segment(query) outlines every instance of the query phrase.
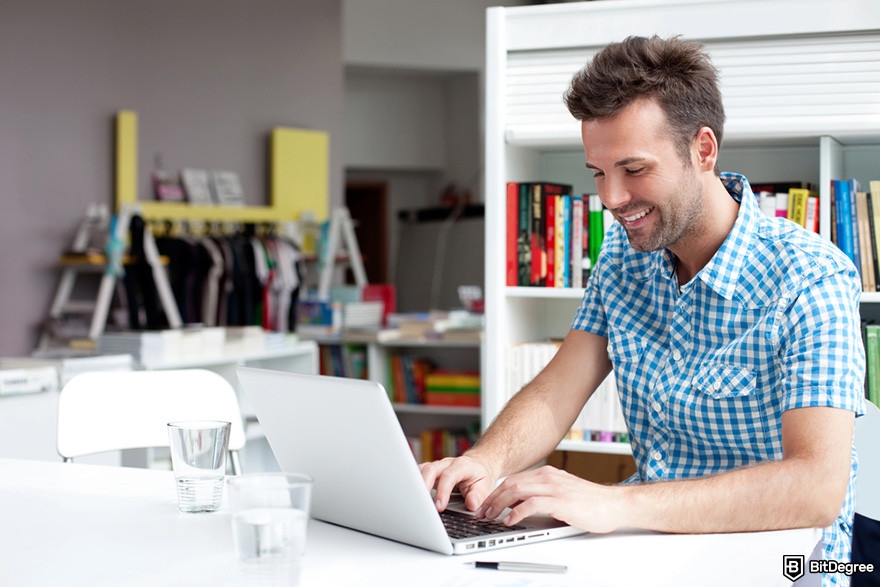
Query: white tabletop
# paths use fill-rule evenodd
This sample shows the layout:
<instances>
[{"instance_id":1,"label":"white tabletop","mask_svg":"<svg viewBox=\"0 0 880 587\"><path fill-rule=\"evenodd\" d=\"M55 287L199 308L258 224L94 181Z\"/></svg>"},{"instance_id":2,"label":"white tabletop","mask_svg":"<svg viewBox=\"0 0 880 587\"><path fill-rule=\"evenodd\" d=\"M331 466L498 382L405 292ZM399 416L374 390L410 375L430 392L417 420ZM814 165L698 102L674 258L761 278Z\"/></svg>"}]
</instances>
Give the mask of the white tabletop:
<instances>
[{"instance_id":1,"label":"white tabletop","mask_svg":"<svg viewBox=\"0 0 880 587\"><path fill-rule=\"evenodd\" d=\"M208 514L182 514L177 511L172 474L168 471L0 459L0 585L238 585L229 518L225 501L220 511ZM821 534L817 529L722 535L670 535L637 531L584 536L466 556L441 555L312 520L301 586L374 585L428 586L659 585L786 585L781 560L784 554L810 555ZM526 574L468 568L464 563L478 559L524 561L568 565L567 574Z\"/></svg>"}]
</instances>

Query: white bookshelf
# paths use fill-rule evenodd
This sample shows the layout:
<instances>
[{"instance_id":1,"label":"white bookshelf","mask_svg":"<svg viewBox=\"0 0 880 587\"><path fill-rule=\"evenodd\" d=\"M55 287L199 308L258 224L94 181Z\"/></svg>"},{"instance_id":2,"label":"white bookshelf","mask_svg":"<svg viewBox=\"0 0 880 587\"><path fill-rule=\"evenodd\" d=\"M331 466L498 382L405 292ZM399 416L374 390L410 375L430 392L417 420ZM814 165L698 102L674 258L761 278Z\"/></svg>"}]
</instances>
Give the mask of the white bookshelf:
<instances>
[{"instance_id":1,"label":"white bookshelf","mask_svg":"<svg viewBox=\"0 0 880 587\"><path fill-rule=\"evenodd\" d=\"M486 324L483 377L483 423L490 423L505 402L505 351L511 344L565 336L583 290L505 287L505 188L507 181L553 181L573 184L575 193L595 193L595 184L584 168L579 125L566 110L561 98L572 76L600 46L633 35L679 35L704 42L720 73L727 117L720 161L721 170L742 172L754 183L794 180L809 180L820 188L820 226L823 236L830 235L830 179L857 178L865 188L871 179L880 179L880 3L870 0L668 0L621 0L613 2L593 2L490 8L487 13L485 180L486 208ZM629 445L564 441L560 450L629 453ZM863 294L863 314L880 313L880 292Z\"/></svg>"}]
</instances>

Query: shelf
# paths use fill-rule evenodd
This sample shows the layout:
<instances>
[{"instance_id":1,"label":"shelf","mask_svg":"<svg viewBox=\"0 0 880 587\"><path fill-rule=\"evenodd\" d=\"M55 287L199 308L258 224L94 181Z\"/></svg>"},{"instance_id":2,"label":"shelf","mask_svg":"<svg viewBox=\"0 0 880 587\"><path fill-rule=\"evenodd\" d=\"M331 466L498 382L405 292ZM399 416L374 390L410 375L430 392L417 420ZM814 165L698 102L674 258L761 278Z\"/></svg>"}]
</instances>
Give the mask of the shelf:
<instances>
[{"instance_id":1,"label":"shelf","mask_svg":"<svg viewBox=\"0 0 880 587\"><path fill-rule=\"evenodd\" d=\"M541 287L506 287L505 294L509 297L535 298L558 299L582 299L585 290L582 288L563 288Z\"/></svg>"},{"instance_id":2,"label":"shelf","mask_svg":"<svg viewBox=\"0 0 880 587\"><path fill-rule=\"evenodd\" d=\"M434 405L414 404L394 403L393 407L396 413L405 414L423 414L444 415L467 416L479 417L481 413L481 408L475 407L438 406Z\"/></svg>"},{"instance_id":3,"label":"shelf","mask_svg":"<svg viewBox=\"0 0 880 587\"><path fill-rule=\"evenodd\" d=\"M153 220L182 220L186 221L197 220L212 222L272 223L286 220L293 221L295 218L284 218L275 208L267 206L244 206L240 207L197 205L182 203L150 201L138 201L136 205L139 213L145 218Z\"/></svg>"},{"instance_id":4,"label":"shelf","mask_svg":"<svg viewBox=\"0 0 880 587\"><path fill-rule=\"evenodd\" d=\"M861 303L880 303L880 292L863 292L861 295Z\"/></svg>"},{"instance_id":5,"label":"shelf","mask_svg":"<svg viewBox=\"0 0 880 587\"><path fill-rule=\"evenodd\" d=\"M584 452L610 454L628 455L632 454L630 444L621 442L572 441L568 440L564 440L558 445L557 450L576 452Z\"/></svg>"}]
</instances>

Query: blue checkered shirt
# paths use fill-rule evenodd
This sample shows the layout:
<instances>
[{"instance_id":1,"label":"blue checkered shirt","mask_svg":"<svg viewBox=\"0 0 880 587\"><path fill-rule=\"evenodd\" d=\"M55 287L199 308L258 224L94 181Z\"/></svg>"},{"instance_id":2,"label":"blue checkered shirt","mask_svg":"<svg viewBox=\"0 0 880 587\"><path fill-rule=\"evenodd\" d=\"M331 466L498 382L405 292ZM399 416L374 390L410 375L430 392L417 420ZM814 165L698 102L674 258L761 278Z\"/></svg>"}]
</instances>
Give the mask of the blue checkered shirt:
<instances>
[{"instance_id":1,"label":"blue checkered shirt","mask_svg":"<svg viewBox=\"0 0 880 587\"><path fill-rule=\"evenodd\" d=\"M571 327L606 337L638 471L629 482L698 477L782 457L781 418L785 410L810 406L832 406L863 413L865 362L858 306L862 286L855 267L836 246L787 220L764 216L744 176L725 172L720 176L731 196L741 204L732 231L707 265L680 291L670 251L639 252L630 247L624 229L616 222L605 236L600 256ZM857 462L853 451L851 476L846 498L836 523L824 530L824 559L849 561L853 510L853 489ZM828 576L825 585L845 585L846 577Z\"/></svg>"}]
</instances>

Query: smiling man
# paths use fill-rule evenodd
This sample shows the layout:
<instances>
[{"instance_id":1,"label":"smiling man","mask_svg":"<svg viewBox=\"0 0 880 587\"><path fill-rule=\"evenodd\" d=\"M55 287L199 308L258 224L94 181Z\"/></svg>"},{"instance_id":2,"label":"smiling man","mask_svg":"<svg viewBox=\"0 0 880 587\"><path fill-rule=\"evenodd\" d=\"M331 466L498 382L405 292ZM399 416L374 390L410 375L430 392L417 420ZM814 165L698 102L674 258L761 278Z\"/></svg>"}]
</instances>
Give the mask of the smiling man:
<instances>
[{"instance_id":1,"label":"smiling man","mask_svg":"<svg viewBox=\"0 0 880 587\"><path fill-rule=\"evenodd\" d=\"M860 280L853 264L831 243L787 221L763 216L744 176L718 172L717 162L725 117L715 69L699 44L678 39L632 37L604 48L573 79L564 101L581 126L586 166L595 178L600 198L618 221L609 231L570 330L553 361L509 402L473 449L462 456L420 465L426 487L436 489L436 506L443 510L456 486L479 516L494 517L509 507L508 525L540 511L594 533L632 527L672 532L730 532L806 527L824 527L822 560L849 561L856 462L852 439L854 417L863 411L864 352L860 336ZM530 470L554 449L593 392L613 367L638 471L629 481L617 486L600 486L548 466ZM824 585L846 585L845 575L825 574Z\"/></svg>"}]
</instances>

